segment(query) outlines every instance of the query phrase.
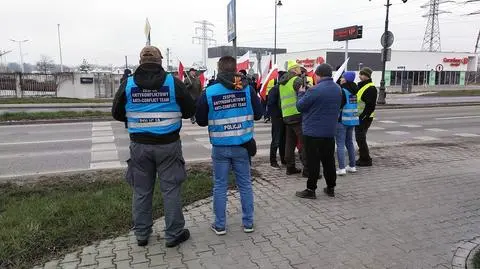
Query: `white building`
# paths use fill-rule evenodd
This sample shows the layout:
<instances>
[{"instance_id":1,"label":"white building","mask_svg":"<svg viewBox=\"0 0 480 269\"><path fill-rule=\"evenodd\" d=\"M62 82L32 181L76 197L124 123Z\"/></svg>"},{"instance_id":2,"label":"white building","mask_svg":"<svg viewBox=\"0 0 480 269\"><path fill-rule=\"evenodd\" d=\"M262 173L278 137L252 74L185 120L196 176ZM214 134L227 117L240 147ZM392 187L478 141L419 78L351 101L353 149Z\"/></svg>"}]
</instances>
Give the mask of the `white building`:
<instances>
[{"instance_id":1,"label":"white building","mask_svg":"<svg viewBox=\"0 0 480 269\"><path fill-rule=\"evenodd\" d=\"M434 52L393 50L391 54L391 60L387 62L385 79L386 81L386 86L400 86L402 82L408 80L415 86L467 85L466 80L477 75L478 58L476 54L465 52ZM345 51L341 49L319 49L296 52L291 52L277 55L277 63L281 70L285 70L284 65L287 60L295 60L311 70L320 63L327 62L335 68L341 65L345 59ZM349 50L349 51L349 59L348 70L354 71L358 71L363 67L369 67L374 71L372 77L376 85L380 85L382 64L380 50ZM219 58L212 58L207 60L209 69L216 68L216 64ZM257 72L257 59L253 53L250 60L255 63L252 68ZM262 62L265 62L269 56L262 56ZM480 83L480 81L477 77L475 82Z\"/></svg>"}]
</instances>

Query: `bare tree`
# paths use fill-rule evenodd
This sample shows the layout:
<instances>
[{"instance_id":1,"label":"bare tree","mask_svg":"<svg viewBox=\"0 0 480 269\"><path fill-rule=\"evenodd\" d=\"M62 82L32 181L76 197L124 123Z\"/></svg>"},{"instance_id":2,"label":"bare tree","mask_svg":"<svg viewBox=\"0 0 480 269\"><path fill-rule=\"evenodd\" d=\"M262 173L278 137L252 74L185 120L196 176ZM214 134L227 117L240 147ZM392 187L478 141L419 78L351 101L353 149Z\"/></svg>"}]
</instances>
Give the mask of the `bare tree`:
<instances>
[{"instance_id":1,"label":"bare tree","mask_svg":"<svg viewBox=\"0 0 480 269\"><path fill-rule=\"evenodd\" d=\"M37 62L36 66L38 71L39 71L45 74L49 73L54 67L54 62L50 57L45 55L41 55L40 61Z\"/></svg>"},{"instance_id":2,"label":"bare tree","mask_svg":"<svg viewBox=\"0 0 480 269\"><path fill-rule=\"evenodd\" d=\"M83 61L79 68L79 71L87 73L92 69L92 66L85 60L87 59L83 59Z\"/></svg>"}]
</instances>

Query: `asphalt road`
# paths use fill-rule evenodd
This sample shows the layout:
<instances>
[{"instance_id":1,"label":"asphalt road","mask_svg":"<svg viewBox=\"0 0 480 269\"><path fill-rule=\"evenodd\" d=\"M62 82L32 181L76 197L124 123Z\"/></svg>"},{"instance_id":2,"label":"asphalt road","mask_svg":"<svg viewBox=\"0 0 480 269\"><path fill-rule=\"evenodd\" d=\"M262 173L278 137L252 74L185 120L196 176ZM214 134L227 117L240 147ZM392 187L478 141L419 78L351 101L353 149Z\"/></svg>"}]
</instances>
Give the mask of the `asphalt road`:
<instances>
[{"instance_id":1,"label":"asphalt road","mask_svg":"<svg viewBox=\"0 0 480 269\"><path fill-rule=\"evenodd\" d=\"M125 161L129 156L128 146L129 139L123 124L119 122L84 122L82 123L43 124L7 126L0 126L0 179L20 176L90 169L111 168L125 166ZM447 107L408 109L386 109L377 111L377 117L369 131L368 138L372 146L377 146L407 143L417 141L429 141L459 139L480 139L480 106L471 106L467 107ZM191 124L189 120L184 120L183 128L181 133L184 156L187 162L210 160L210 146L207 129ZM268 156L270 140L270 124L258 122L255 128L259 156Z\"/></svg>"}]
</instances>

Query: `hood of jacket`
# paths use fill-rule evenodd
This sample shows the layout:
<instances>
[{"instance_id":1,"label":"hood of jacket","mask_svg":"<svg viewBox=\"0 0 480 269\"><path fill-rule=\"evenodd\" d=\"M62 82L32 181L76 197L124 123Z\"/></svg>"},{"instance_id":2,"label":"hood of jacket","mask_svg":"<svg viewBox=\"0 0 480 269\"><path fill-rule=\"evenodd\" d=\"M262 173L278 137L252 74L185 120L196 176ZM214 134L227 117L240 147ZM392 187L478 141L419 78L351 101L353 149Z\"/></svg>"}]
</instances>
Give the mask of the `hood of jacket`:
<instances>
[{"instance_id":1,"label":"hood of jacket","mask_svg":"<svg viewBox=\"0 0 480 269\"><path fill-rule=\"evenodd\" d=\"M146 63L140 65L136 70L133 76L134 78L135 84L144 89L153 89L162 87L166 78L167 74L161 65L153 63Z\"/></svg>"},{"instance_id":2,"label":"hood of jacket","mask_svg":"<svg viewBox=\"0 0 480 269\"><path fill-rule=\"evenodd\" d=\"M216 82L220 83L225 87L228 89L233 90L241 90L248 86L248 82L246 78L243 74L234 72L220 72L222 73L218 73Z\"/></svg>"},{"instance_id":3,"label":"hood of jacket","mask_svg":"<svg viewBox=\"0 0 480 269\"><path fill-rule=\"evenodd\" d=\"M341 88L348 90L350 93L354 95L357 94L358 90L358 86L353 82L348 82L341 84Z\"/></svg>"}]
</instances>

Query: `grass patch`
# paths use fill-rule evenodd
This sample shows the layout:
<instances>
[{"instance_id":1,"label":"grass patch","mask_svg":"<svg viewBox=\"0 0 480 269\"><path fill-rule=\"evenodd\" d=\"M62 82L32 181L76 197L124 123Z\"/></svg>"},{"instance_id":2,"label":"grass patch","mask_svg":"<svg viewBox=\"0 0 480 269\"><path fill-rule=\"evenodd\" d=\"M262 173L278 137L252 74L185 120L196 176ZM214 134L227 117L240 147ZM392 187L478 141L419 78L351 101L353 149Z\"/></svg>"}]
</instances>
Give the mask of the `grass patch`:
<instances>
[{"instance_id":1,"label":"grass patch","mask_svg":"<svg viewBox=\"0 0 480 269\"><path fill-rule=\"evenodd\" d=\"M37 120L60 119L85 118L110 117L112 116L110 112L88 110L86 111L68 111L46 112L7 112L0 115L0 121L11 121L32 120Z\"/></svg>"},{"instance_id":2,"label":"grass patch","mask_svg":"<svg viewBox=\"0 0 480 269\"><path fill-rule=\"evenodd\" d=\"M0 104L36 104L57 103L109 103L113 100L111 99L81 99L75 98L55 97L26 97L22 98L0 98Z\"/></svg>"},{"instance_id":3,"label":"grass patch","mask_svg":"<svg viewBox=\"0 0 480 269\"><path fill-rule=\"evenodd\" d=\"M436 92L423 95L421 96L430 97L446 97L465 96L480 96L480 89L475 89L473 90L460 90L442 91Z\"/></svg>"},{"instance_id":4,"label":"grass patch","mask_svg":"<svg viewBox=\"0 0 480 269\"><path fill-rule=\"evenodd\" d=\"M78 174L49 176L41 178L41 182L33 183L28 183L23 186L8 184L0 185L0 268L29 268L60 256L73 250L79 246L88 245L95 241L112 237L127 233L132 225L131 218L131 206L132 192L129 186L123 181L124 175L124 170L114 170L110 171L95 171ZM184 205L210 196L212 185L210 168L199 169L194 167L189 170L187 179L183 186L182 194ZM153 202L154 218L162 217L163 213L163 204L157 181Z\"/></svg>"},{"instance_id":5,"label":"grass patch","mask_svg":"<svg viewBox=\"0 0 480 269\"><path fill-rule=\"evenodd\" d=\"M480 269L480 251L477 251L475 254L475 255L473 259L473 268L476 269Z\"/></svg>"}]
</instances>

